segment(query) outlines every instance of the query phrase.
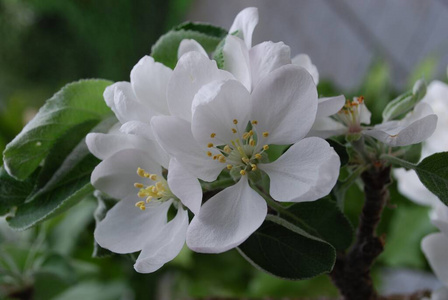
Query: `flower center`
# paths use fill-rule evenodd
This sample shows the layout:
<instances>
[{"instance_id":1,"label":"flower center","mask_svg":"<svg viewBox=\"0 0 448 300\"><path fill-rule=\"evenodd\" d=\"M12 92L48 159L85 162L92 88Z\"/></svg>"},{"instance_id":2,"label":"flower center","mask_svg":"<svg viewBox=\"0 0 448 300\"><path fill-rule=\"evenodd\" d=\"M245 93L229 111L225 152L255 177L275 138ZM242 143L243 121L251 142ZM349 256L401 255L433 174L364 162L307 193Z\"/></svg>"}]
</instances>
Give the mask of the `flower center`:
<instances>
[{"instance_id":1,"label":"flower center","mask_svg":"<svg viewBox=\"0 0 448 300\"><path fill-rule=\"evenodd\" d=\"M266 143L264 146L259 145L259 141L264 140L261 137L265 138L269 136L269 132L266 131L261 133L257 133L256 128L258 121L253 119L248 126L249 130L241 134L236 127L232 127L231 130L234 138L229 141L229 143L222 145L215 145L212 143L208 143L207 146L210 150L205 153L213 160L216 160L221 163L225 163L228 170L237 169L241 175L246 175L248 172L257 170L257 165L261 160L265 151L269 149L269 147ZM216 137L216 133L211 133L210 135L211 139ZM237 125L239 120L233 119L233 124Z\"/></svg>"},{"instance_id":2,"label":"flower center","mask_svg":"<svg viewBox=\"0 0 448 300\"><path fill-rule=\"evenodd\" d=\"M148 207L150 203L158 202L158 203L167 201L171 199L176 198L171 191L165 179L162 177L155 174L151 174L147 172L139 167L137 170L137 174L142 178L149 179L155 183L152 185L145 185L141 183L134 183L134 187L139 188L138 197L146 199L142 201L139 201L134 205L143 211Z\"/></svg>"},{"instance_id":3,"label":"flower center","mask_svg":"<svg viewBox=\"0 0 448 300\"><path fill-rule=\"evenodd\" d=\"M351 100L347 99L345 104L338 113L337 116L341 122L345 124L348 128L350 133L356 133L361 132L361 115L364 109L364 97L360 96Z\"/></svg>"}]
</instances>

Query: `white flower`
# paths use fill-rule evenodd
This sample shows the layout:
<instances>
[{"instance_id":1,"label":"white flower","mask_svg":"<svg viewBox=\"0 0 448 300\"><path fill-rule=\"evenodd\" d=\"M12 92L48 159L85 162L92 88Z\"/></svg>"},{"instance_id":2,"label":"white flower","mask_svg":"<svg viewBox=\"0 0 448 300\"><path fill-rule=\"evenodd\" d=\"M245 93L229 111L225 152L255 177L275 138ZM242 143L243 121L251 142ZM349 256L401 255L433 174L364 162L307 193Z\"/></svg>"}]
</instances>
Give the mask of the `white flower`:
<instances>
[{"instance_id":1,"label":"white flower","mask_svg":"<svg viewBox=\"0 0 448 300\"><path fill-rule=\"evenodd\" d=\"M365 105L363 97L355 97L352 101L348 100L343 104L341 97L334 97L320 103L319 110L325 110L321 117L317 118L309 135L318 136L324 138L343 134L356 136L366 135L371 136L384 143L392 147L409 145L419 143L425 140L434 132L437 122L437 117L432 111L431 107L427 104L422 102L416 105L413 111L407 114L402 120L396 121L387 121L372 127L364 126L370 124L371 113ZM327 114L333 112L332 116ZM336 111L338 105L340 109Z\"/></svg>"},{"instance_id":2,"label":"white flower","mask_svg":"<svg viewBox=\"0 0 448 300\"><path fill-rule=\"evenodd\" d=\"M437 126L432 136L425 140L422 147L422 159L435 153L446 151L448 150L448 133L446 129L448 128L448 85L439 81L434 81L429 84L426 96L421 101L431 106L431 107L438 117ZM397 169L393 171L398 183L398 188L401 193L418 204L430 206L436 205L440 200L424 186L418 178L417 174L413 170Z\"/></svg>"},{"instance_id":3,"label":"white flower","mask_svg":"<svg viewBox=\"0 0 448 300\"><path fill-rule=\"evenodd\" d=\"M216 253L225 251L239 245L262 224L267 212L267 207L263 198L250 187L248 179L249 173L261 170L267 173L271 180L270 192L273 198L279 201L313 201L328 194L335 183L338 176L340 163L338 156L325 140L317 138L304 138L313 123L317 108L317 92L311 76L304 69L288 64L275 70L262 77L251 93L239 81L231 80L210 83L199 90L193 101L191 123L180 117L154 117L152 123L156 136L162 147L194 176L205 181L214 181L221 171L226 168L242 175L239 181L234 185L220 192L205 203L190 224L187 235L187 245L195 251ZM269 144L294 144L283 156L271 163L262 162L264 154Z\"/></svg>"},{"instance_id":4,"label":"white flower","mask_svg":"<svg viewBox=\"0 0 448 300\"><path fill-rule=\"evenodd\" d=\"M432 222L442 231L438 233L432 233L424 238L421 243L422 250L435 274L442 283L445 286L433 293L431 300L438 300L447 299L443 297L448 295L448 207L441 203L434 207L431 217Z\"/></svg>"},{"instance_id":5,"label":"white flower","mask_svg":"<svg viewBox=\"0 0 448 300\"><path fill-rule=\"evenodd\" d=\"M175 160L169 157L154 140L150 121L153 116L169 114L167 90L173 71L156 62L151 57L145 56L131 71L131 82L119 82L107 88L104 94L106 102L112 109L120 122L107 134L95 133L89 134L86 139L89 149L94 155L103 160L92 173L91 181L95 187L120 201L108 212L104 220L100 222L95 231L95 239L99 245L117 253L141 252L134 266L138 272L146 273L155 271L178 254L185 243L186 233L188 225L188 214L183 204L197 214L201 203L202 192L199 182ZM168 222L167 213L171 206L177 210L176 216ZM170 169L167 180L163 179L161 166Z\"/></svg>"},{"instance_id":6,"label":"white flower","mask_svg":"<svg viewBox=\"0 0 448 300\"><path fill-rule=\"evenodd\" d=\"M313 64L310 58L307 54L297 54L292 60L292 64L305 68L310 74L313 78L314 83L318 86L319 80L319 75L317 67Z\"/></svg>"}]
</instances>

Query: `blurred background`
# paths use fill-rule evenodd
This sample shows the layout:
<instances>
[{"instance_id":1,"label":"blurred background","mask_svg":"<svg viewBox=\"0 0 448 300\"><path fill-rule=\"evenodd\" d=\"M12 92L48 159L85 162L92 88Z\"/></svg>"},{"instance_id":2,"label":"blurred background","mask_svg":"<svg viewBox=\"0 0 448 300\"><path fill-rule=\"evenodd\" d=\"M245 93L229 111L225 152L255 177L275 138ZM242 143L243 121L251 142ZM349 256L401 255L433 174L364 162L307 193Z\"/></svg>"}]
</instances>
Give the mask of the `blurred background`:
<instances>
[{"instance_id":1,"label":"blurred background","mask_svg":"<svg viewBox=\"0 0 448 300\"><path fill-rule=\"evenodd\" d=\"M260 21L254 35L254 44L267 40L282 41L291 46L291 54L307 53L319 70L321 81L318 88L321 95L328 96L342 93L347 97L363 94L375 120L379 121L382 109L389 100L410 87L415 80L423 77L429 82L435 79L446 81L448 58L448 0L416 1L301 0L265 1L163 0L56 0L0 0L0 151L15 136L46 100L67 83L83 78L102 78L117 81L129 80L130 70L142 56L149 54L151 47L160 36L174 26L186 20L208 22L228 29L237 13L246 6L259 7ZM67 213L25 232L12 232L4 221L0 221L0 299L149 299L179 299L211 296L232 297L295 297L336 296L337 292L326 275L300 282L283 281L257 271L234 250L220 255L200 255L184 249L179 257L154 274L142 275L133 271L133 256L116 255L105 258L92 258L95 200L88 198ZM430 273L419 247L421 237L434 230L427 217L428 209L415 206L392 187L392 202L386 209L380 231L387 234L387 245L377 264L375 277L384 293L410 292L440 285ZM362 193L355 185L347 194L345 212L355 226L362 203Z\"/></svg>"}]
</instances>

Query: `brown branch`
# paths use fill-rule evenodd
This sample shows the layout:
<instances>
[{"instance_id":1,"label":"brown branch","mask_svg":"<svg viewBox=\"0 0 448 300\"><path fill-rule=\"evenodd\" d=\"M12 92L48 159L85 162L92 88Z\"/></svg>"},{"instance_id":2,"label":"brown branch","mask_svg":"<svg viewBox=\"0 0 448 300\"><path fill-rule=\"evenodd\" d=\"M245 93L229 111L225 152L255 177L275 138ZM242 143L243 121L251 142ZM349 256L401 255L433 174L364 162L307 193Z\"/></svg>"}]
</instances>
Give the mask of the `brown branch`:
<instances>
[{"instance_id":1,"label":"brown branch","mask_svg":"<svg viewBox=\"0 0 448 300\"><path fill-rule=\"evenodd\" d=\"M379 298L373 286L370 271L375 260L383 250L384 242L381 237L376 236L376 229L380 220L383 209L388 199L389 195L387 187L390 182L390 167L385 167L381 164L377 164L371 169L362 173L361 177L364 183L365 201L362 213L360 217L360 224L358 229L355 243L351 249L347 254L340 254L337 260L334 268L330 276L346 300L372 300Z\"/></svg>"}]
</instances>

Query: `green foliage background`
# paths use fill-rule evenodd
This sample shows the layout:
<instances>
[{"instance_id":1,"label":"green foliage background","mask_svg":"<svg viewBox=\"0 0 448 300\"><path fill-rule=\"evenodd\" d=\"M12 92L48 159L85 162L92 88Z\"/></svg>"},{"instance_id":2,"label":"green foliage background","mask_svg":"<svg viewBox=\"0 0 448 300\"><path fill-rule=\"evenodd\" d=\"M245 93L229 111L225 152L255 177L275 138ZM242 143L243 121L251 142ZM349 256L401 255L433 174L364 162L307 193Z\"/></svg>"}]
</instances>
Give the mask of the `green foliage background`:
<instances>
[{"instance_id":1,"label":"green foliage background","mask_svg":"<svg viewBox=\"0 0 448 300\"><path fill-rule=\"evenodd\" d=\"M255 269L234 250L220 255L208 255L193 253L185 248L177 258L153 274L137 274L132 267L135 256L113 255L99 259L91 257L94 250L93 232L95 224L93 216L97 203L93 197L88 197L69 211L27 231L13 232L1 219L0 228L0 299L143 299L199 297L214 296L238 297L335 296L337 292L326 275L299 282L280 280ZM0 150L19 133L23 126L40 106L66 83L85 78L101 78L113 81L129 80L130 70L141 57L150 53L151 47L159 37L182 20L191 0L115 0L0 0L0 144ZM420 238L434 230L427 217L428 209L416 206L399 194L393 184L391 191L393 201L386 209L380 228L381 233L387 233L387 246L377 265L377 269L386 266L426 269L427 265L419 249ZM388 66L378 60L372 66L362 86L353 91L340 91L329 82L319 83L319 95L330 96L343 93L348 97L363 94L373 114L373 122L379 122L382 110L397 94L391 87ZM353 225L357 225L363 195L357 184L347 190L345 212ZM422 77L421 72L435 65L431 59L425 66L421 66L415 78ZM402 249L412 249L404 253Z\"/></svg>"}]
</instances>

